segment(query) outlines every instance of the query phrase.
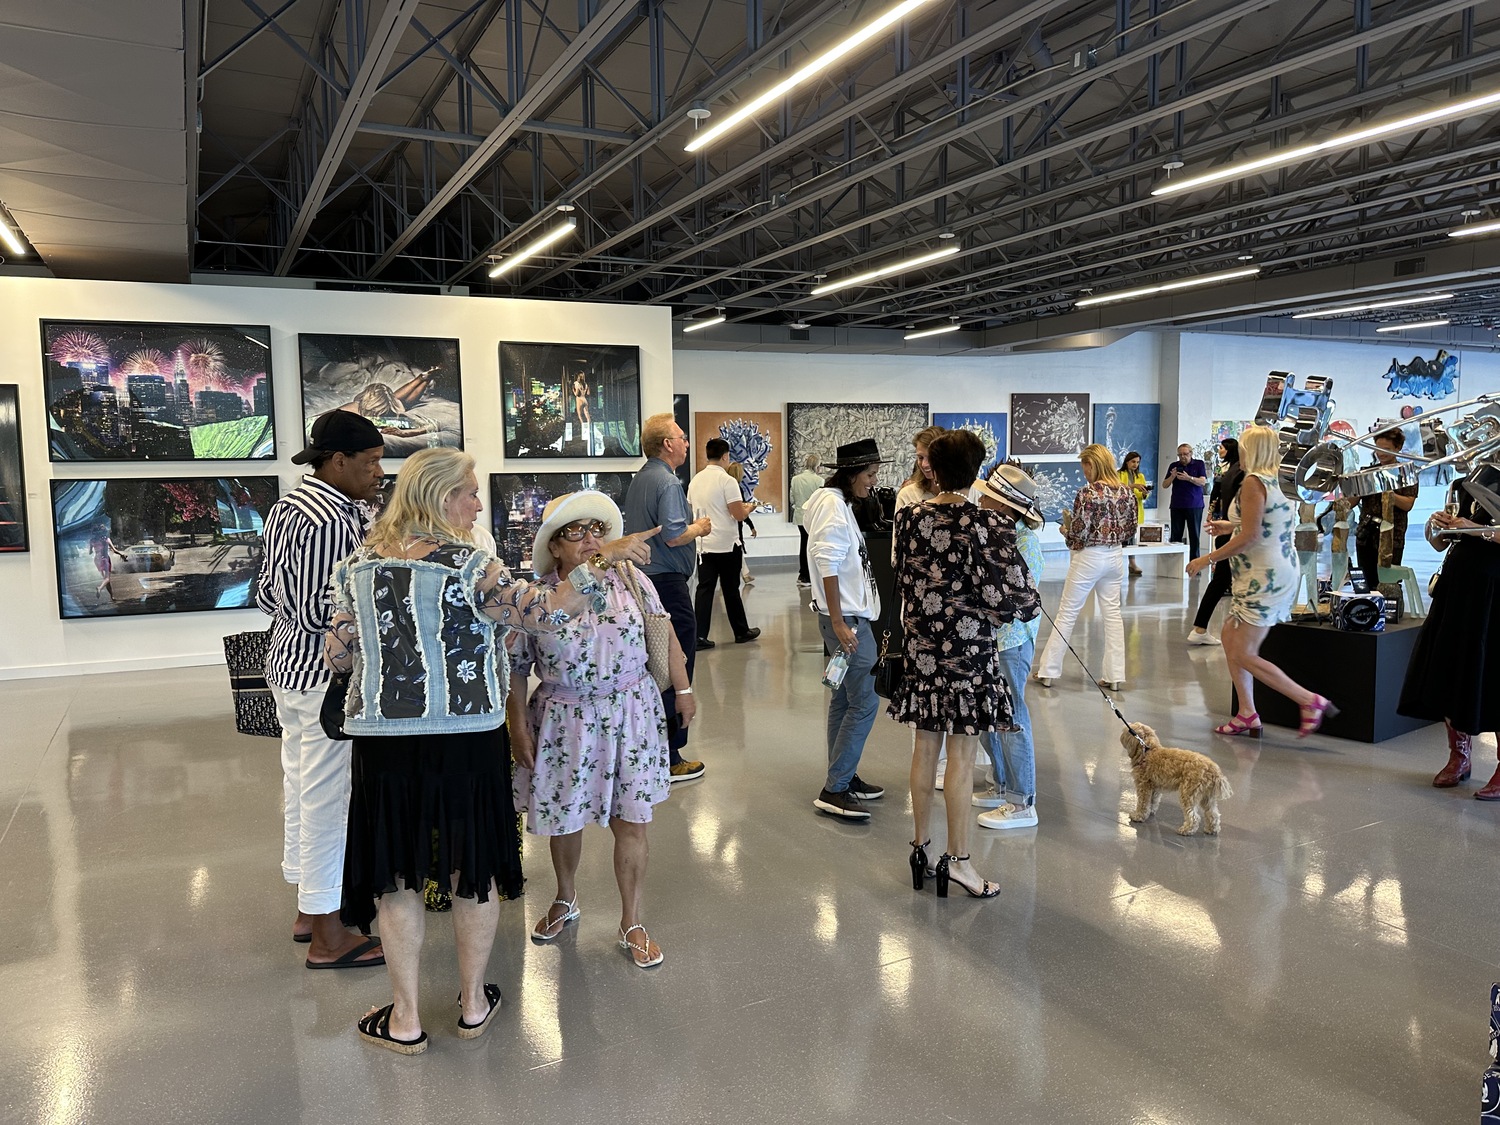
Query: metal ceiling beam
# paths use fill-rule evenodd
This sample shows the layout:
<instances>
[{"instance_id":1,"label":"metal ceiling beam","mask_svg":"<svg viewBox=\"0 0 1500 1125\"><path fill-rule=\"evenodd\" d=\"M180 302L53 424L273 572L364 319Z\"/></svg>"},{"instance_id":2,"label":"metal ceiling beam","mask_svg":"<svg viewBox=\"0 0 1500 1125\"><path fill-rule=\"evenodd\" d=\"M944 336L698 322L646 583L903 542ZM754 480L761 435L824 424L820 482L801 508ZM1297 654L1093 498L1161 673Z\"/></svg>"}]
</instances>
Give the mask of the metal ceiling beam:
<instances>
[{"instance_id":1,"label":"metal ceiling beam","mask_svg":"<svg viewBox=\"0 0 1500 1125\"><path fill-rule=\"evenodd\" d=\"M350 85L338 117L330 131L317 167L311 176L274 270L276 276L285 276L289 271L359 128L393 55L421 0L387 0L381 15L363 48L363 57ZM357 44L349 43L351 53Z\"/></svg>"},{"instance_id":2,"label":"metal ceiling beam","mask_svg":"<svg viewBox=\"0 0 1500 1125\"><path fill-rule=\"evenodd\" d=\"M492 132L480 143L449 180L433 194L422 211L397 234L366 275L371 278L378 276L464 190L525 126L526 122L546 107L596 48L611 37L622 22L639 14L639 0L604 0L597 13L540 78L512 103L510 112Z\"/></svg>"}]
</instances>

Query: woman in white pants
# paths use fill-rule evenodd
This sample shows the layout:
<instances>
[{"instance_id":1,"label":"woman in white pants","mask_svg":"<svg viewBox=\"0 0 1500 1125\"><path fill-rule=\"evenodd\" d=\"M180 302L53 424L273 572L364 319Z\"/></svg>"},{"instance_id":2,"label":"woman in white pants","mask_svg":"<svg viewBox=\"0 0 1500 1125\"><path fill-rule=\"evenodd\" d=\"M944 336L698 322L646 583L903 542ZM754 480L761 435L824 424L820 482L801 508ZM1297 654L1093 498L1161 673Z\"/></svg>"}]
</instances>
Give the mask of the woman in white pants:
<instances>
[{"instance_id":1,"label":"woman in white pants","mask_svg":"<svg viewBox=\"0 0 1500 1125\"><path fill-rule=\"evenodd\" d=\"M1137 526L1137 512L1134 492L1118 483L1117 468L1112 454L1104 445L1090 444L1079 455L1088 484L1075 495L1070 519L1064 519L1063 534L1071 553L1068 573L1051 635L1034 678L1044 687L1051 687L1061 673L1068 640L1089 593L1095 591L1105 624L1105 653L1100 687L1119 691L1125 679L1125 647L1120 602L1124 560L1122 546L1133 539Z\"/></svg>"}]
</instances>

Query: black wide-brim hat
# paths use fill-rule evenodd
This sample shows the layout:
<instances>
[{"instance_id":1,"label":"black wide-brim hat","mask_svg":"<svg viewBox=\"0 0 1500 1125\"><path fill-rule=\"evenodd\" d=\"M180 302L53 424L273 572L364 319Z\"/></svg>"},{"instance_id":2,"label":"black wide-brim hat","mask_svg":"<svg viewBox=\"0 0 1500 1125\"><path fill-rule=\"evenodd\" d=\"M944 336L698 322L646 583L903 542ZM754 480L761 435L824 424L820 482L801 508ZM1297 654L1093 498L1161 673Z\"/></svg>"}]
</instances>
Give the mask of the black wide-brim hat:
<instances>
[{"instance_id":1,"label":"black wide-brim hat","mask_svg":"<svg viewBox=\"0 0 1500 1125\"><path fill-rule=\"evenodd\" d=\"M871 464L889 464L894 458L882 457L875 439L868 438L848 444L837 446L836 457L833 461L823 463L823 468L836 470L840 469L867 466Z\"/></svg>"},{"instance_id":2,"label":"black wide-brim hat","mask_svg":"<svg viewBox=\"0 0 1500 1125\"><path fill-rule=\"evenodd\" d=\"M383 436L373 422L359 414L340 408L323 413L313 422L306 448L291 457L293 464L305 464L313 460L319 453L336 453L355 454L384 444Z\"/></svg>"}]
</instances>

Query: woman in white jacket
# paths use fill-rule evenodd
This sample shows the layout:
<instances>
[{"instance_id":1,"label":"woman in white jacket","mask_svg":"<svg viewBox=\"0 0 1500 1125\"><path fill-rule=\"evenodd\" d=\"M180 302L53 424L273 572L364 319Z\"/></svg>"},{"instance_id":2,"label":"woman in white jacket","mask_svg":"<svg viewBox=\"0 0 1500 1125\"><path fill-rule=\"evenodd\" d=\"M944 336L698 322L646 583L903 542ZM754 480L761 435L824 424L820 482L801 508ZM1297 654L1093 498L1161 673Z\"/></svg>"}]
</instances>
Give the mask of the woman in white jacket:
<instances>
[{"instance_id":1,"label":"woman in white jacket","mask_svg":"<svg viewBox=\"0 0 1500 1125\"><path fill-rule=\"evenodd\" d=\"M881 457L875 440L867 439L838 447L836 460L823 466L834 471L824 488L816 490L804 506L804 522L808 535L808 557L814 584L814 601L825 646L830 653L844 652L849 664L842 684L831 692L827 722L828 774L814 806L833 816L863 821L871 816L863 801L883 797L884 789L861 780L856 771L878 708L872 671L878 652L872 624L880 616L880 602L864 538L855 518L851 501L866 498L876 482L880 465L891 461Z\"/></svg>"}]
</instances>

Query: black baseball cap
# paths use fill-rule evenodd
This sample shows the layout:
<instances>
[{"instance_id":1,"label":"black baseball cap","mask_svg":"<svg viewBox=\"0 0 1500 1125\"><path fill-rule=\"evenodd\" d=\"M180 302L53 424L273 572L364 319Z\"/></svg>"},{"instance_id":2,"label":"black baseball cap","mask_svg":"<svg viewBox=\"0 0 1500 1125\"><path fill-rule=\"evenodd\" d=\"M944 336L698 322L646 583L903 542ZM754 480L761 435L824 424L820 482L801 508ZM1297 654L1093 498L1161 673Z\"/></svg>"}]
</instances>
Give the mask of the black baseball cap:
<instances>
[{"instance_id":1,"label":"black baseball cap","mask_svg":"<svg viewBox=\"0 0 1500 1125\"><path fill-rule=\"evenodd\" d=\"M370 420L359 414L343 409L333 409L321 415L313 422L307 447L290 458L294 464L306 464L322 453L358 453L384 444L380 431Z\"/></svg>"}]
</instances>

